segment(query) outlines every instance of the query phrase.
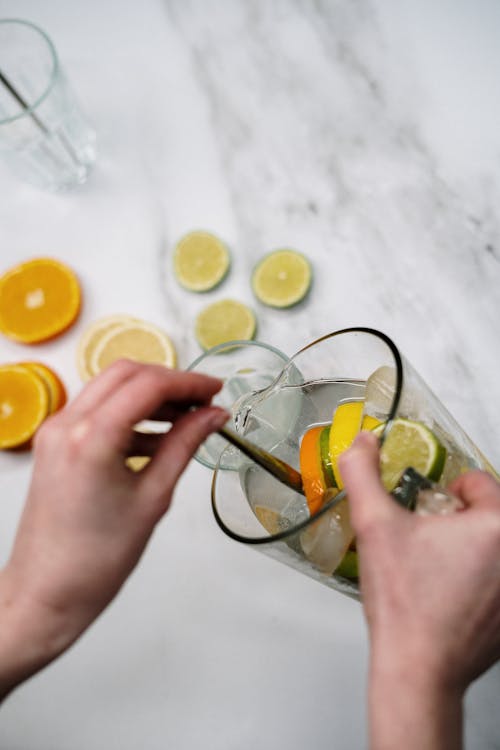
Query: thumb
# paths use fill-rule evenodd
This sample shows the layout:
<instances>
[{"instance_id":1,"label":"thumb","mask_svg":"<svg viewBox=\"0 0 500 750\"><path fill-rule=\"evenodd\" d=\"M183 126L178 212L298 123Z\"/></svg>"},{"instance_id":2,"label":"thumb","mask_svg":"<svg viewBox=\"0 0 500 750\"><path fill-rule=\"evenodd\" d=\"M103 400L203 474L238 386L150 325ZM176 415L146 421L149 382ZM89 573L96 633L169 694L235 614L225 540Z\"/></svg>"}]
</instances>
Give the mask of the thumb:
<instances>
[{"instance_id":1,"label":"thumb","mask_svg":"<svg viewBox=\"0 0 500 750\"><path fill-rule=\"evenodd\" d=\"M366 527L377 521L392 518L399 510L381 483L379 463L379 445L377 437L367 431L361 431L357 436L351 447L339 457L339 467L348 497L352 525L358 536Z\"/></svg>"},{"instance_id":2,"label":"thumb","mask_svg":"<svg viewBox=\"0 0 500 750\"><path fill-rule=\"evenodd\" d=\"M181 474L200 445L211 433L221 428L231 416L225 410L215 406L207 406L188 412L175 421L171 429L164 437L151 462L142 472L142 484L146 494L150 494L155 498L161 498L164 506L163 511L167 509L170 502L170 496Z\"/></svg>"}]
</instances>

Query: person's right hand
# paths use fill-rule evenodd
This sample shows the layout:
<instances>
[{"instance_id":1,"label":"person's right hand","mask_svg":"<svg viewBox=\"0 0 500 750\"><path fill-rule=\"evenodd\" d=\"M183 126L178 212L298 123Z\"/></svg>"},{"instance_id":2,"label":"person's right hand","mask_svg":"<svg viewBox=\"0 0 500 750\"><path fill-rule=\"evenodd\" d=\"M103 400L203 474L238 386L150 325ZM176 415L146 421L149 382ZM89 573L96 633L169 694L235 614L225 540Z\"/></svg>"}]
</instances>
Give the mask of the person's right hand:
<instances>
[{"instance_id":1,"label":"person's right hand","mask_svg":"<svg viewBox=\"0 0 500 750\"><path fill-rule=\"evenodd\" d=\"M376 700L379 720L384 710L380 703L380 694L401 691L395 702L411 696L415 716L419 698L424 692L437 705L443 697L454 695L460 700L469 683L500 658L500 484L484 472L471 472L459 478L448 488L464 502L466 508L451 515L421 517L404 510L387 494L380 481L378 442L369 432L361 432L349 451L340 458L340 468L348 494L352 524L355 531L360 562L361 590L371 641L371 686L379 693ZM411 748L411 728L403 746ZM420 738L420 747L434 747L430 739L427 743ZM448 747L458 746L448 736ZM394 747L385 741L380 747Z\"/></svg>"},{"instance_id":2,"label":"person's right hand","mask_svg":"<svg viewBox=\"0 0 500 750\"><path fill-rule=\"evenodd\" d=\"M123 360L116 363L90 382L66 408L46 421L36 437L32 481L9 561L0 574L0 698L20 682L66 649L100 613L116 594L138 561L157 523L168 510L177 480L199 445L211 432L220 428L230 415L211 404L211 399L222 386L222 381L197 373L185 372ZM141 435L132 428L146 417L174 423L168 433L159 435ZM127 455L152 455L152 460L140 473L134 473L124 464Z\"/></svg>"}]
</instances>

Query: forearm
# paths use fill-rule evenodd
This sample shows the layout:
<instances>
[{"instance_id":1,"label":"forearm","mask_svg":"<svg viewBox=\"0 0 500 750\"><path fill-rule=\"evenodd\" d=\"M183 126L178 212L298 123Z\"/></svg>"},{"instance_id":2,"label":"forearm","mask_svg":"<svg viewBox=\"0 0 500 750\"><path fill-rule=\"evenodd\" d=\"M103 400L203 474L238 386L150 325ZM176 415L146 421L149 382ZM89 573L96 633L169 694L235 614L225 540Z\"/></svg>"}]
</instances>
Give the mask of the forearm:
<instances>
[{"instance_id":1,"label":"forearm","mask_svg":"<svg viewBox=\"0 0 500 750\"><path fill-rule=\"evenodd\" d=\"M424 666L411 660L396 663L376 653L372 658L369 683L369 714L371 743L370 750L418 750L462 750L462 695L440 685L426 670Z\"/></svg>"}]
</instances>

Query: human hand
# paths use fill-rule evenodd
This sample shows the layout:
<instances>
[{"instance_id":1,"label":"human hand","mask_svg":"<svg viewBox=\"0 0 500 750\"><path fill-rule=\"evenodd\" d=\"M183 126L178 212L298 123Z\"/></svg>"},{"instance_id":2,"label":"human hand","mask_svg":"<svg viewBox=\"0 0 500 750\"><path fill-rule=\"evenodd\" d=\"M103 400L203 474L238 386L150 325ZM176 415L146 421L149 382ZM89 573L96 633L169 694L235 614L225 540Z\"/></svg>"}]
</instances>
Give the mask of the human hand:
<instances>
[{"instance_id":1,"label":"human hand","mask_svg":"<svg viewBox=\"0 0 500 750\"><path fill-rule=\"evenodd\" d=\"M410 700L414 719L419 720L418 704L425 700L430 714L443 706L451 695L456 699L454 708L448 706L458 726L457 705L470 682L500 658L500 485L488 474L473 471L460 477L448 488L464 502L465 509L452 515L419 517L398 506L380 483L378 444L373 434L361 433L351 448L340 458L340 468L348 494L352 524L356 534L361 573L361 591L371 639L371 687L372 717L379 727L385 721L383 704L398 704L401 716L401 701ZM412 747L410 736L415 736L421 747L435 747L430 736L423 741L421 731L412 732L412 719L408 718L399 746ZM459 747L457 734L454 743L448 726L446 747ZM387 719L394 737L396 719L393 712ZM380 729L384 739L380 747L391 748L388 736Z\"/></svg>"},{"instance_id":2,"label":"human hand","mask_svg":"<svg viewBox=\"0 0 500 750\"><path fill-rule=\"evenodd\" d=\"M221 381L200 374L168 370L163 367L120 361L90 382L71 404L44 424L36 437L34 449L35 460L31 485L10 559L0 575L0 695L5 694L17 683L58 655L73 642L113 598L138 561L157 523L168 509L177 480L200 443L229 419L226 412L210 405L211 397L221 388ZM145 417L174 422L171 431L162 435L142 435L131 428ZM125 466L126 455L153 455L149 465L137 474Z\"/></svg>"}]
</instances>

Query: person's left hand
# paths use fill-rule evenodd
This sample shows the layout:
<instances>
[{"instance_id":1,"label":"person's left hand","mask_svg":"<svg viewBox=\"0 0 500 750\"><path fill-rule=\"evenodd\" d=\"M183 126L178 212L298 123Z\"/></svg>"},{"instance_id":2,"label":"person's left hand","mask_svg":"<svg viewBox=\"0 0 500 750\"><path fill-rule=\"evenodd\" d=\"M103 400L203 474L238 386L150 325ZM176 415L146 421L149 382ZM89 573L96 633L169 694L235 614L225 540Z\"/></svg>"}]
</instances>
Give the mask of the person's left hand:
<instances>
[{"instance_id":1,"label":"person's left hand","mask_svg":"<svg viewBox=\"0 0 500 750\"><path fill-rule=\"evenodd\" d=\"M218 407L210 406L211 399L222 385L220 381L200 374L169 370L161 366L142 365L124 360L116 363L89 383L72 403L42 426L35 440L33 477L10 559L0 578L0 695L59 654L73 642L113 598L138 561L156 524L168 510L176 482L189 460L203 440L227 421L229 415ZM169 433L161 435L142 435L132 430L144 418L156 418L174 423ZM134 473L125 464L126 455L153 455L152 460L140 473Z\"/></svg>"}]
</instances>

